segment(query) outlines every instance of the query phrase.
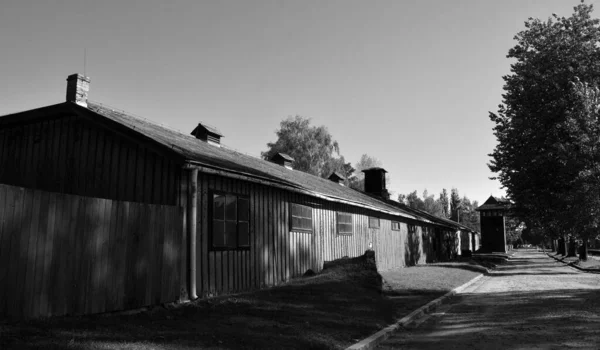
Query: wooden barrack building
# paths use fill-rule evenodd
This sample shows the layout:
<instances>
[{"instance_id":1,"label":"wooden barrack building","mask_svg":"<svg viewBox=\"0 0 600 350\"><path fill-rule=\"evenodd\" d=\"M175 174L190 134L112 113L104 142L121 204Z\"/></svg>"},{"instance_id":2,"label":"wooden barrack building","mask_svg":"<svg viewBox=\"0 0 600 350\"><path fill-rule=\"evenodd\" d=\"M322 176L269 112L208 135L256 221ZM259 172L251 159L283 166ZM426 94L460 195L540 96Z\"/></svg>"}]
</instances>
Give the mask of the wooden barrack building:
<instances>
[{"instance_id":1,"label":"wooden barrack building","mask_svg":"<svg viewBox=\"0 0 600 350\"><path fill-rule=\"evenodd\" d=\"M55 315L97 313L211 296L278 285L309 270L320 271L326 261L360 255L370 249L375 251L378 268L383 270L442 260L457 254L465 247L475 250L477 232L449 220L443 220L385 198L385 170L377 168L365 172L368 194L342 186L337 176L328 180L291 169L289 156L279 155L280 162L271 162L239 153L221 146L221 133L213 127L199 124L187 135L87 100L90 79L74 73L67 80L67 102L0 117L0 318L17 319Z\"/></svg>"}]
</instances>

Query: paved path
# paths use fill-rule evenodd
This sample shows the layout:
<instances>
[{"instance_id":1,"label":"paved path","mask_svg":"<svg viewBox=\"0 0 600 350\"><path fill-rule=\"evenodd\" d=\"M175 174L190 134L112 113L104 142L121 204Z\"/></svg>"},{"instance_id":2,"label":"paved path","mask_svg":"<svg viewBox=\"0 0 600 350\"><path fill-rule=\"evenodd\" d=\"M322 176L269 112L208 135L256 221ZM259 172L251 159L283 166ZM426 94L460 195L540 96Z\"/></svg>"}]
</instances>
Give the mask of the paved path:
<instances>
[{"instance_id":1,"label":"paved path","mask_svg":"<svg viewBox=\"0 0 600 350\"><path fill-rule=\"evenodd\" d=\"M411 327L398 333L383 343L380 349L515 349L600 349L600 275L583 273L555 261L542 253L530 250L517 252L510 261L459 294L454 299L416 327Z\"/></svg>"}]
</instances>

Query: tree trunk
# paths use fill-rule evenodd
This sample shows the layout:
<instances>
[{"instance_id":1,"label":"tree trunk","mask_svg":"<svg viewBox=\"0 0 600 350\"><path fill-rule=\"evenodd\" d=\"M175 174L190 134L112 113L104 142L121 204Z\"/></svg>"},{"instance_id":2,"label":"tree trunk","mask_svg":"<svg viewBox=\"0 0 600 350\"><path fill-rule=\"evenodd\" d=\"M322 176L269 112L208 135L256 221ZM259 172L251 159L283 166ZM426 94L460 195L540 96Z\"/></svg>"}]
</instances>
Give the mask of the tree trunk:
<instances>
[{"instance_id":1,"label":"tree trunk","mask_svg":"<svg viewBox=\"0 0 600 350\"><path fill-rule=\"evenodd\" d=\"M556 242L554 239L551 239L551 250L552 252L556 252L557 251Z\"/></svg>"},{"instance_id":2,"label":"tree trunk","mask_svg":"<svg viewBox=\"0 0 600 350\"><path fill-rule=\"evenodd\" d=\"M558 240L558 245L557 254L564 255L566 255L565 242L565 241L564 237L560 237Z\"/></svg>"},{"instance_id":3,"label":"tree trunk","mask_svg":"<svg viewBox=\"0 0 600 350\"><path fill-rule=\"evenodd\" d=\"M574 238L575 237L570 237L568 247L568 257L572 257L577 255L576 252L576 242Z\"/></svg>"},{"instance_id":4,"label":"tree trunk","mask_svg":"<svg viewBox=\"0 0 600 350\"><path fill-rule=\"evenodd\" d=\"M586 261L588 257L587 239L584 239L581 247L579 252L580 254L579 259L583 261Z\"/></svg>"}]
</instances>

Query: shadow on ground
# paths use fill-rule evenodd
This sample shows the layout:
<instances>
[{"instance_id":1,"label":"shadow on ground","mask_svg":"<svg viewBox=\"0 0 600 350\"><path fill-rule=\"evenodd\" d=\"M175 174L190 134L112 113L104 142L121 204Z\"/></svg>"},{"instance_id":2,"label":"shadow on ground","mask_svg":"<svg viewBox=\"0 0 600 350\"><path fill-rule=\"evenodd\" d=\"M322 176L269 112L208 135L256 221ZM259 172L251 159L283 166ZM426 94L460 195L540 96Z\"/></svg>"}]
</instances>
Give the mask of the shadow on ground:
<instances>
[{"instance_id":1,"label":"shadow on ground","mask_svg":"<svg viewBox=\"0 0 600 350\"><path fill-rule=\"evenodd\" d=\"M432 319L430 324L401 332L383 345L406 349L439 349L440 344L444 344L444 348L495 349L530 348L557 349L566 347L597 348L600 340L600 290L562 289L560 290L471 294L459 295L454 302L460 303L448 310L443 318L436 320ZM493 308L493 313L486 312Z\"/></svg>"},{"instance_id":2,"label":"shadow on ground","mask_svg":"<svg viewBox=\"0 0 600 350\"><path fill-rule=\"evenodd\" d=\"M321 349L344 348L393 322L395 318L394 302L384 297L381 292L381 277L377 272L375 265L362 258L350 259L315 276L299 279L288 285L250 293L199 301L168 309L162 307L134 315L99 315L83 317L64 317L0 325L0 349L195 349L200 348L223 349L255 348L266 349L270 348Z\"/></svg>"}]
</instances>

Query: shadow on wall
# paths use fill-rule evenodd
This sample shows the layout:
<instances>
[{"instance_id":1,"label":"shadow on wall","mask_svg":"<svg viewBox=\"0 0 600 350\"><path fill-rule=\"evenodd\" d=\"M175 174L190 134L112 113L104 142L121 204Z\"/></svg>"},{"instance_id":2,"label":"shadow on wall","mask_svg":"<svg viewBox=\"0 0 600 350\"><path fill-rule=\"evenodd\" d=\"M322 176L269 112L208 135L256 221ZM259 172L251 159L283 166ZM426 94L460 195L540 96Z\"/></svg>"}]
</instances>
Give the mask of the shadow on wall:
<instances>
[{"instance_id":1,"label":"shadow on wall","mask_svg":"<svg viewBox=\"0 0 600 350\"><path fill-rule=\"evenodd\" d=\"M457 234L452 232L444 232L443 237L443 247L442 252L443 260L452 260L457 258L458 254L459 245L459 241L457 238Z\"/></svg>"},{"instance_id":2,"label":"shadow on wall","mask_svg":"<svg viewBox=\"0 0 600 350\"><path fill-rule=\"evenodd\" d=\"M405 264L408 266L412 266L417 265L421 258L421 248L420 250L421 241L420 236L416 229L416 226L412 225L408 225L408 232L405 245Z\"/></svg>"},{"instance_id":3,"label":"shadow on wall","mask_svg":"<svg viewBox=\"0 0 600 350\"><path fill-rule=\"evenodd\" d=\"M180 248L178 238L179 208L173 207L141 204L67 195L0 186L0 216L2 220L0 231L0 279L9 282L0 286L0 317L14 320L41 316L94 313L128 308L175 300L178 296L178 278L179 258L177 252ZM2 196L9 200L12 205L2 205Z\"/></svg>"}]
</instances>

